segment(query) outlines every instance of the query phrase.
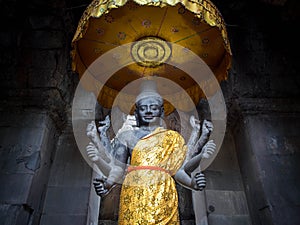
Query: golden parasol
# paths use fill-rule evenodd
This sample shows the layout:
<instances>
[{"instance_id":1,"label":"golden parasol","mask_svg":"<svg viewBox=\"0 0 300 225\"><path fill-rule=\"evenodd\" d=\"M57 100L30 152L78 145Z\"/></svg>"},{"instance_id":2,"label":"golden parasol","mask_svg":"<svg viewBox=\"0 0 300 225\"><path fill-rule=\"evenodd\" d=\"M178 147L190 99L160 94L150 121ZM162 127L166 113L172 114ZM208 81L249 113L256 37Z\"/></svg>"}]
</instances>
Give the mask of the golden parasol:
<instances>
[{"instance_id":1,"label":"golden parasol","mask_svg":"<svg viewBox=\"0 0 300 225\"><path fill-rule=\"evenodd\" d=\"M82 16L72 42L72 56L73 62L72 67L74 71L78 72L80 77L85 76L84 88L95 93L102 107L111 108L118 93L129 83L143 77L162 77L173 81L188 93L194 103L197 104L201 97L205 97L200 87L194 79L183 71L168 63L168 59L176 54L170 43L177 44L199 56L209 67L219 82L227 78L227 73L231 63L231 52L224 21L218 9L208 0L100 0L94 0L87 8ZM106 80L102 78L101 72L86 72L96 59L115 48L130 43L130 55L136 63L128 64L114 73ZM117 105L125 112L129 110L128 99L134 99L136 95L136 90L129 90ZM182 102L178 104L177 108L184 111L189 111L191 107L183 102L177 90L172 93L167 93L178 97L178 101ZM173 111L174 106L170 104L165 106L167 114ZM178 57L180 63L185 63L185 57ZM101 90L99 94L99 86L101 86ZM151 58L155 60L145 60Z\"/></svg>"}]
</instances>

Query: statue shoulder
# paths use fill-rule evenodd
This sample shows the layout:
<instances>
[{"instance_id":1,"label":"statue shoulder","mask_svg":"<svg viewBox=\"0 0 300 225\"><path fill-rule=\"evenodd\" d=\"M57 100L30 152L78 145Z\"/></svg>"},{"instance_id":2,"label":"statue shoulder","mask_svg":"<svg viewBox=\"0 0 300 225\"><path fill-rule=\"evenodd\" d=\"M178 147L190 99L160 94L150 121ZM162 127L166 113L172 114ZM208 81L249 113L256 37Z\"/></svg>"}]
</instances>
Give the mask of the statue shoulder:
<instances>
[{"instance_id":1,"label":"statue shoulder","mask_svg":"<svg viewBox=\"0 0 300 225\"><path fill-rule=\"evenodd\" d=\"M124 143L127 143L134 135L134 131L132 130L125 130L119 133L118 134L116 137L118 140Z\"/></svg>"},{"instance_id":2,"label":"statue shoulder","mask_svg":"<svg viewBox=\"0 0 300 225\"><path fill-rule=\"evenodd\" d=\"M166 133L167 131L170 135L171 134L175 136L182 137L182 135L177 131L169 129L166 129Z\"/></svg>"},{"instance_id":3,"label":"statue shoulder","mask_svg":"<svg viewBox=\"0 0 300 225\"><path fill-rule=\"evenodd\" d=\"M180 140L180 141L185 143L185 140L183 136L177 131L171 130L167 130L168 134L169 134L174 137L174 141L176 138L176 140Z\"/></svg>"}]
</instances>

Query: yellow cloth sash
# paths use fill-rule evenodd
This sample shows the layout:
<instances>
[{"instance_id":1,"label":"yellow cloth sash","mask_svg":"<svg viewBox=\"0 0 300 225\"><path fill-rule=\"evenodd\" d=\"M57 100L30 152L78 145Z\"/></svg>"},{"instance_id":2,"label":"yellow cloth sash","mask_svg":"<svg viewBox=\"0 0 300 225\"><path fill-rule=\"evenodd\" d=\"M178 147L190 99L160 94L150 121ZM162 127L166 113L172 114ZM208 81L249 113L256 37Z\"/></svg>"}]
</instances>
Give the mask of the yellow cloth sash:
<instances>
[{"instance_id":1,"label":"yellow cloth sash","mask_svg":"<svg viewBox=\"0 0 300 225\"><path fill-rule=\"evenodd\" d=\"M161 128L157 128L155 131L143 138L138 142L133 150L131 160L131 166L122 186L120 200L119 225L179 225L178 204L178 198L175 183L172 177L181 166L185 158L186 148L183 137L178 133L174 131Z\"/></svg>"}]
</instances>

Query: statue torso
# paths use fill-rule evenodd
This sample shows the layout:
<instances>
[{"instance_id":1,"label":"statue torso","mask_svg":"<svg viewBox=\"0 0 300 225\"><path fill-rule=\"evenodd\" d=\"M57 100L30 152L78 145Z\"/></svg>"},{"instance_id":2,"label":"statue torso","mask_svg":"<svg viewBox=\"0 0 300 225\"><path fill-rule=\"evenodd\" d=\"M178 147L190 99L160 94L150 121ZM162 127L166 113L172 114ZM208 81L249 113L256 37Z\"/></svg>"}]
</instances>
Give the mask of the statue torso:
<instances>
[{"instance_id":1,"label":"statue torso","mask_svg":"<svg viewBox=\"0 0 300 225\"><path fill-rule=\"evenodd\" d=\"M133 150L136 145L140 139L141 139L147 135L148 135L154 131L146 129L141 128L137 128L139 129L130 130L123 132L121 136L120 134L119 140L121 143L125 145L131 157L131 155Z\"/></svg>"}]
</instances>

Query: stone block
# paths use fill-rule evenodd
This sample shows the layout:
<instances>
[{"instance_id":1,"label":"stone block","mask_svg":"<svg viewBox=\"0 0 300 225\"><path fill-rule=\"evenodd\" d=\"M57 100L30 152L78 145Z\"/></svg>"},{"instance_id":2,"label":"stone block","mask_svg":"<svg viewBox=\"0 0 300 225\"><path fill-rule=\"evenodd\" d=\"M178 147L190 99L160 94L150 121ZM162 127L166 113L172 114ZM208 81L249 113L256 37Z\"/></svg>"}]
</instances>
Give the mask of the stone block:
<instances>
[{"instance_id":1,"label":"stone block","mask_svg":"<svg viewBox=\"0 0 300 225\"><path fill-rule=\"evenodd\" d=\"M107 220L99 220L99 223L97 224L90 224L93 225L118 225L118 222L117 221Z\"/></svg>"},{"instance_id":2,"label":"stone block","mask_svg":"<svg viewBox=\"0 0 300 225\"><path fill-rule=\"evenodd\" d=\"M42 15L44 16L38 15L40 16L30 16L29 18L29 22L33 30L38 29L63 29L63 25L61 20L59 20L59 17L57 17L50 15Z\"/></svg>"},{"instance_id":3,"label":"stone block","mask_svg":"<svg viewBox=\"0 0 300 225\"><path fill-rule=\"evenodd\" d=\"M0 110L4 110L11 107L14 109L19 108L26 108L29 106L36 109L41 108L48 110L48 112L53 120L57 125L57 126L61 126L66 120L67 115L66 112L66 107L65 109L67 103L63 92L59 89L54 87L50 88L46 88L40 87L41 88L23 89L18 89L10 90L6 100L4 101L2 106L0 106Z\"/></svg>"},{"instance_id":4,"label":"stone block","mask_svg":"<svg viewBox=\"0 0 300 225\"><path fill-rule=\"evenodd\" d=\"M243 191L229 191L211 190L207 190L205 191L206 195L207 205L208 209L207 210L208 212L212 212L212 214L231 215L246 215L249 213L248 210L247 203L245 195Z\"/></svg>"},{"instance_id":5,"label":"stone block","mask_svg":"<svg viewBox=\"0 0 300 225\"><path fill-rule=\"evenodd\" d=\"M0 92L2 100L7 100L6 97L8 93L7 89L11 89L13 87L17 86L17 82L18 82L16 78L17 75L16 74L17 69L15 65L8 66L6 63L5 66L4 68L0 70ZM7 62L6 61L8 60L3 60L3 64ZM0 60L0 67L2 63Z\"/></svg>"},{"instance_id":6,"label":"stone block","mask_svg":"<svg viewBox=\"0 0 300 225\"><path fill-rule=\"evenodd\" d=\"M27 85L32 88L42 87L46 87L48 88L52 87L59 88L64 93L65 88L69 88L68 85L72 85L69 80L65 73L67 72L65 67L60 66L61 64L65 65L65 58L64 60L65 55L63 51L59 49L51 50L43 50L37 49L29 53L27 57L31 59L28 66L29 67L27 72L28 76Z\"/></svg>"},{"instance_id":7,"label":"stone block","mask_svg":"<svg viewBox=\"0 0 300 225\"><path fill-rule=\"evenodd\" d=\"M19 211L22 208L20 207L22 206L18 205L0 204L0 224L7 225L15 225L17 220L17 218Z\"/></svg>"},{"instance_id":8,"label":"stone block","mask_svg":"<svg viewBox=\"0 0 300 225\"><path fill-rule=\"evenodd\" d=\"M71 215L67 214L46 214L48 215L44 215L41 220L40 225L86 225L86 215L82 214L75 214Z\"/></svg>"},{"instance_id":9,"label":"stone block","mask_svg":"<svg viewBox=\"0 0 300 225\"><path fill-rule=\"evenodd\" d=\"M0 174L0 183L2 184L1 188L0 197L0 201L1 203L14 204L26 204L30 190L32 182L33 176L32 174L26 174L22 173L24 174Z\"/></svg>"},{"instance_id":10,"label":"stone block","mask_svg":"<svg viewBox=\"0 0 300 225\"><path fill-rule=\"evenodd\" d=\"M22 128L22 129L14 127L11 127L7 128L2 128L1 131L1 137L0 142L3 143L3 147L5 145L14 145L12 144L23 146L27 146L28 148L22 151L28 152L32 152L31 148L33 148L33 146L40 146L44 136L43 135L43 129L41 128Z\"/></svg>"},{"instance_id":11,"label":"stone block","mask_svg":"<svg viewBox=\"0 0 300 225\"><path fill-rule=\"evenodd\" d=\"M40 88L45 87L49 88L54 87L56 88L58 85L59 79L55 79L54 75L56 74L55 68L48 69L40 68L34 68L30 69L28 77L28 85L32 88Z\"/></svg>"},{"instance_id":12,"label":"stone block","mask_svg":"<svg viewBox=\"0 0 300 225\"><path fill-rule=\"evenodd\" d=\"M91 178L92 174L92 169L86 162L82 156L77 146L72 133L64 134L61 136L58 144L56 153L52 167L51 174L49 181L49 186L59 186L80 187L90 187Z\"/></svg>"},{"instance_id":13,"label":"stone block","mask_svg":"<svg viewBox=\"0 0 300 225\"><path fill-rule=\"evenodd\" d=\"M45 200L45 204L43 214L47 215L56 214L63 214L67 215L70 214L74 215L78 214L85 215L87 214L88 199L89 200L90 187L66 187L62 186L58 187L52 186L48 186Z\"/></svg>"},{"instance_id":14,"label":"stone block","mask_svg":"<svg viewBox=\"0 0 300 225\"><path fill-rule=\"evenodd\" d=\"M24 37L23 44L24 47L32 48L37 49L59 49L63 47L64 39L65 39L63 31L53 30L37 30L29 33Z\"/></svg>"},{"instance_id":15,"label":"stone block","mask_svg":"<svg viewBox=\"0 0 300 225\"><path fill-rule=\"evenodd\" d=\"M46 112L40 111L24 111L20 112L16 111L11 112L7 111L0 111L1 120L0 121L0 127L6 127L24 128L43 128L48 127L50 123L51 125L51 120L47 114Z\"/></svg>"},{"instance_id":16,"label":"stone block","mask_svg":"<svg viewBox=\"0 0 300 225\"><path fill-rule=\"evenodd\" d=\"M214 121L214 130L216 130L210 138L210 139L214 141L217 147L218 152L215 153L211 158L207 159L203 159L201 163L201 168L203 169L216 170L237 170L239 169L238 162L236 156L234 143L233 138L230 132L226 132L222 126L222 122L220 121ZM224 139L220 139L219 137L224 135ZM204 165L208 165L208 167L206 166Z\"/></svg>"},{"instance_id":17,"label":"stone block","mask_svg":"<svg viewBox=\"0 0 300 225\"><path fill-rule=\"evenodd\" d=\"M41 113L33 112L28 112L12 114L1 112L4 116L0 128L0 163L1 167L0 180L1 185L0 202L16 206L20 206L16 216L16 224L23 224L29 220L38 221L41 213L41 208L43 204L45 188L49 178L50 164L51 154L53 154L53 150L56 143L56 131L48 116L42 112Z\"/></svg>"},{"instance_id":18,"label":"stone block","mask_svg":"<svg viewBox=\"0 0 300 225\"><path fill-rule=\"evenodd\" d=\"M6 66L3 69L6 67L6 68L10 66L16 66L17 62L16 57L16 52L11 48L0 48L0 65L2 66ZM1 77L2 79L4 78L2 77ZM6 78L8 78L7 76Z\"/></svg>"},{"instance_id":19,"label":"stone block","mask_svg":"<svg viewBox=\"0 0 300 225\"><path fill-rule=\"evenodd\" d=\"M0 161L2 172L9 173L31 173L39 169L41 161L41 150L43 139L45 138L45 134L42 128L21 128L23 129L15 128L2 128L0 131L0 144L1 142L0 151Z\"/></svg>"},{"instance_id":20,"label":"stone block","mask_svg":"<svg viewBox=\"0 0 300 225\"><path fill-rule=\"evenodd\" d=\"M223 190L240 191L244 191L244 188L242 178L240 173L239 170L235 171L231 171L221 170L218 171L207 169L204 173L206 177L206 189L217 190Z\"/></svg>"},{"instance_id":21,"label":"stone block","mask_svg":"<svg viewBox=\"0 0 300 225\"><path fill-rule=\"evenodd\" d=\"M17 38L18 36L16 31L9 31L9 33L6 29L5 31L1 31L0 34L0 47L8 48L10 49L16 46L17 40ZM1 56L2 58L2 53Z\"/></svg>"},{"instance_id":22,"label":"stone block","mask_svg":"<svg viewBox=\"0 0 300 225\"><path fill-rule=\"evenodd\" d=\"M222 190L242 191L244 189L237 158L235 146L234 142L233 137L228 131L225 135L223 143L220 150L219 150L218 154L212 163L204 172L206 176L207 184L207 189Z\"/></svg>"},{"instance_id":23,"label":"stone block","mask_svg":"<svg viewBox=\"0 0 300 225\"><path fill-rule=\"evenodd\" d=\"M251 115L245 114L243 122L238 129L236 140L243 178L245 184L249 207L252 217L254 223L275 224L283 224L287 221L283 218L291 218L292 210L285 211L286 215L282 214L275 208L294 208L300 203L299 186L299 175L298 171L299 159L299 124L300 119L298 115L290 116L283 114L276 113L269 115Z\"/></svg>"},{"instance_id":24,"label":"stone block","mask_svg":"<svg viewBox=\"0 0 300 225\"><path fill-rule=\"evenodd\" d=\"M1 204L0 207L0 224L7 225L19 225L28 224L28 221L31 221L33 215L33 211L29 206L25 204L19 205L14 205L16 204L11 205Z\"/></svg>"},{"instance_id":25,"label":"stone block","mask_svg":"<svg viewBox=\"0 0 300 225\"><path fill-rule=\"evenodd\" d=\"M193 220L181 220L180 223L182 225L196 225L195 221Z\"/></svg>"},{"instance_id":26,"label":"stone block","mask_svg":"<svg viewBox=\"0 0 300 225\"><path fill-rule=\"evenodd\" d=\"M238 173L240 171L239 168L238 161L236 155L236 151L234 141L232 136L228 131L225 135L222 145L216 157L212 163L208 168L208 170L219 171L230 171Z\"/></svg>"},{"instance_id":27,"label":"stone block","mask_svg":"<svg viewBox=\"0 0 300 225\"><path fill-rule=\"evenodd\" d=\"M35 68L46 69L56 69L56 66L57 68L59 61L57 60L61 57L62 53L62 50L45 50L36 49L32 50L28 53L29 55L31 67Z\"/></svg>"},{"instance_id":28,"label":"stone block","mask_svg":"<svg viewBox=\"0 0 300 225\"><path fill-rule=\"evenodd\" d=\"M249 217L250 216L244 215L237 215L233 216L223 215L217 215L209 214L208 219L208 224L211 225L251 225L251 221Z\"/></svg>"},{"instance_id":29,"label":"stone block","mask_svg":"<svg viewBox=\"0 0 300 225\"><path fill-rule=\"evenodd\" d=\"M52 127L49 129L44 129L44 137L41 145L40 156L41 160L40 161L40 167L35 172L30 193L28 200L28 204L34 207L35 211L36 211L35 215L39 212L40 214L42 210L42 206L44 199L45 195L44 197L46 191L45 188L49 180L50 169L51 165L52 157L54 153L56 146L57 143L56 130L52 123Z\"/></svg>"},{"instance_id":30,"label":"stone block","mask_svg":"<svg viewBox=\"0 0 300 225\"><path fill-rule=\"evenodd\" d=\"M275 221L278 221L274 223L277 225L278 225L282 224L284 221L289 225L299 225L300 223L300 216L299 214L300 210L300 206L298 205L289 205L281 206L281 205L277 203L278 204L273 205L271 209Z\"/></svg>"},{"instance_id":31,"label":"stone block","mask_svg":"<svg viewBox=\"0 0 300 225\"><path fill-rule=\"evenodd\" d=\"M256 217L254 211L253 213L254 208L262 208L268 204L266 199L264 195L264 192L262 188L262 184L260 180L261 172L258 166L256 158L254 154L251 149L251 145L250 138L247 134L246 129L243 125L236 130L236 135L237 133L236 139L237 153L241 167L241 172L245 188L245 192L247 196L248 202L250 206L250 211L252 214L252 218Z\"/></svg>"}]
</instances>

